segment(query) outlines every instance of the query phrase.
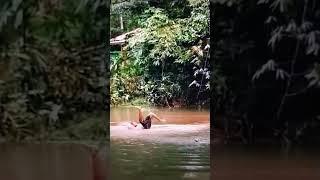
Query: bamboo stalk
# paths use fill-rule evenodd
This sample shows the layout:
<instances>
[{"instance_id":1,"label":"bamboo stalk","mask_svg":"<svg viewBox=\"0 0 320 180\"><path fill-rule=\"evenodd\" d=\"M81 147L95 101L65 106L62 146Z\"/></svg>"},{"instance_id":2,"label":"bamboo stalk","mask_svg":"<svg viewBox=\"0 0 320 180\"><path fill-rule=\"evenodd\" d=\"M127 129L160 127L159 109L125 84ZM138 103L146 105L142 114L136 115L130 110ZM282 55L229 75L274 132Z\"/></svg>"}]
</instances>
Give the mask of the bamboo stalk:
<instances>
[{"instance_id":1,"label":"bamboo stalk","mask_svg":"<svg viewBox=\"0 0 320 180\"><path fill-rule=\"evenodd\" d=\"M281 120L280 119L280 116L283 109L284 104L289 94L290 87L292 83L292 78L294 74L294 68L299 54L299 50L300 48L301 42L299 38L297 38L297 41L295 49L295 53L292 61L291 62L290 72L288 80L286 86L284 94L281 100L281 102L279 108L277 112L277 121ZM302 24L304 23L307 10L309 0L305 0L305 1L303 12L301 25Z\"/></svg>"}]
</instances>

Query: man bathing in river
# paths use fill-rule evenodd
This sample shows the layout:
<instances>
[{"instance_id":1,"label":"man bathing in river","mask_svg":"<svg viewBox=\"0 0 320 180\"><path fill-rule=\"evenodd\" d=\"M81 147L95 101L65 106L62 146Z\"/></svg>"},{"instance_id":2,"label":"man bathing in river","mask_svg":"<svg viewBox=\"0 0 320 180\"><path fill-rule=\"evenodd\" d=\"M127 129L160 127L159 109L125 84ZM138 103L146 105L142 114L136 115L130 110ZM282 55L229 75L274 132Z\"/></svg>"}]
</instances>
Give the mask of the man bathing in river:
<instances>
[{"instance_id":1,"label":"man bathing in river","mask_svg":"<svg viewBox=\"0 0 320 180\"><path fill-rule=\"evenodd\" d=\"M142 108L138 107L135 107L139 110L138 114L138 118L139 122L142 126L145 129L149 129L151 128L152 120L153 119L155 119L159 121L160 122L165 122L165 120L164 119L160 119L157 115L151 112L144 118L142 112ZM139 125L135 122L131 122L131 124L132 126L136 127Z\"/></svg>"}]
</instances>

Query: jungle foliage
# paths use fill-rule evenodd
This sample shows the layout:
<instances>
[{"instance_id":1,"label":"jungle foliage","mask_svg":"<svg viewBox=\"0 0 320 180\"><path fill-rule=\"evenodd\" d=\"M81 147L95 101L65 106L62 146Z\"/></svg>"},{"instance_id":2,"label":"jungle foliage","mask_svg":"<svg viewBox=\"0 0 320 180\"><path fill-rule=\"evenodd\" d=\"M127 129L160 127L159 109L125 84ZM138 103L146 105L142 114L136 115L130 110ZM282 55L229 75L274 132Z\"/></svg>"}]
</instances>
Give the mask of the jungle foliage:
<instances>
[{"instance_id":1,"label":"jungle foliage","mask_svg":"<svg viewBox=\"0 0 320 180\"><path fill-rule=\"evenodd\" d=\"M320 112L319 79L319 53L320 33L319 29L320 7L319 1L313 0L213 0L212 5L214 9L214 38L213 85L214 106L216 114L223 114L231 119L237 116L242 120L239 126L244 131L244 135L252 142L254 137L264 137L275 138L276 141L283 140L290 144L293 142L300 143L313 142L319 135L320 124L319 119ZM218 127L218 121L215 121L215 126Z\"/></svg>"},{"instance_id":2,"label":"jungle foliage","mask_svg":"<svg viewBox=\"0 0 320 180\"><path fill-rule=\"evenodd\" d=\"M108 30L108 22L106 16L107 5L106 1L94 0L69 1L53 0L44 0L40 1L32 0L13 0L0 3L0 122L0 137L7 140L46 139L58 129L63 129L77 123L81 123L85 118L79 118L79 114L94 110L103 111L105 107L106 81L105 67L106 62L104 46ZM100 126L101 130L106 133L105 126Z\"/></svg>"},{"instance_id":3,"label":"jungle foliage","mask_svg":"<svg viewBox=\"0 0 320 180\"><path fill-rule=\"evenodd\" d=\"M124 46L122 53L111 58L111 104L116 105L121 104L142 97L149 103L153 105L170 106L176 102L185 105L208 104L210 71L209 56L209 3L207 0L186 1L129 1L115 2L112 4L111 29L111 36L114 37L121 31L119 18L123 18L125 26L122 30L123 32L140 28L140 32L128 38L128 42Z\"/></svg>"}]
</instances>

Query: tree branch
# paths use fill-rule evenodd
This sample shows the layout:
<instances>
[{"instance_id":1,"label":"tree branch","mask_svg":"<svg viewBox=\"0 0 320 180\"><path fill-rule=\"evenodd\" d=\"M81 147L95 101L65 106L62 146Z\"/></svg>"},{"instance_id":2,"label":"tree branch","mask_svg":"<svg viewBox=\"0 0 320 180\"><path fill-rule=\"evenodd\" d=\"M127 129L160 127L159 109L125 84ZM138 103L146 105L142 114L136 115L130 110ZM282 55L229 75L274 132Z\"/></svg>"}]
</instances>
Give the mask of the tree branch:
<instances>
[{"instance_id":1,"label":"tree branch","mask_svg":"<svg viewBox=\"0 0 320 180\"><path fill-rule=\"evenodd\" d=\"M277 116L276 117L278 122L280 120L280 116L283 108L283 106L286 100L287 99L291 84L292 84L292 78L294 73L294 69L299 53L300 46L301 42L299 38L297 36L297 40L294 57L291 63L290 72L290 73L286 86L284 94L281 100L281 102L279 108L277 112ZM305 1L303 12L301 25L302 24L304 23L307 10L309 0L305 0Z\"/></svg>"},{"instance_id":2,"label":"tree branch","mask_svg":"<svg viewBox=\"0 0 320 180\"><path fill-rule=\"evenodd\" d=\"M305 92L310 88L308 87L303 88L302 90L292 93L290 93L286 94L286 97L290 97L295 96L301 94Z\"/></svg>"}]
</instances>

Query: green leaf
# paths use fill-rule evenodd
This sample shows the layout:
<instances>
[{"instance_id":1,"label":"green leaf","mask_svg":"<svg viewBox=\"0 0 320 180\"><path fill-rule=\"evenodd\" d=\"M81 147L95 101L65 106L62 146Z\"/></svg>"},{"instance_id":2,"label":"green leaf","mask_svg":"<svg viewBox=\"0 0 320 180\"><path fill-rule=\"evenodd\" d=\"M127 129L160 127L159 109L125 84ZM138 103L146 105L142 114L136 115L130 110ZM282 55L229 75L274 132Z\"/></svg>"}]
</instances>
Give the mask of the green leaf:
<instances>
[{"instance_id":1,"label":"green leaf","mask_svg":"<svg viewBox=\"0 0 320 180\"><path fill-rule=\"evenodd\" d=\"M97 8L100 6L101 2L101 0L96 0L93 6L93 12L96 12Z\"/></svg>"},{"instance_id":2,"label":"green leaf","mask_svg":"<svg viewBox=\"0 0 320 180\"><path fill-rule=\"evenodd\" d=\"M313 23L308 21L304 21L301 25L301 29L304 33L305 32L309 30L313 27Z\"/></svg>"},{"instance_id":3,"label":"green leaf","mask_svg":"<svg viewBox=\"0 0 320 180\"><path fill-rule=\"evenodd\" d=\"M274 0L274 2L270 5L272 6L270 6L273 10L278 9L281 11L279 12L283 12L287 10L289 6L290 5L292 4L292 0Z\"/></svg>"},{"instance_id":4,"label":"green leaf","mask_svg":"<svg viewBox=\"0 0 320 180\"><path fill-rule=\"evenodd\" d=\"M271 46L271 47L274 51L276 43L280 41L282 37L282 35L283 27L281 26L282 27L277 27L272 33L272 35L269 41L268 40L268 45Z\"/></svg>"},{"instance_id":5,"label":"green leaf","mask_svg":"<svg viewBox=\"0 0 320 180\"><path fill-rule=\"evenodd\" d=\"M260 0L256 3L259 5L260 4L265 4L269 3L269 0Z\"/></svg>"},{"instance_id":6,"label":"green leaf","mask_svg":"<svg viewBox=\"0 0 320 180\"><path fill-rule=\"evenodd\" d=\"M273 22L277 22L277 21L276 17L272 16L269 16L265 22L267 24L269 24Z\"/></svg>"},{"instance_id":7,"label":"green leaf","mask_svg":"<svg viewBox=\"0 0 320 180\"><path fill-rule=\"evenodd\" d=\"M293 32L293 33L297 31L297 26L294 20L291 20L287 26L286 30L284 31L289 32Z\"/></svg>"},{"instance_id":8,"label":"green leaf","mask_svg":"<svg viewBox=\"0 0 320 180\"><path fill-rule=\"evenodd\" d=\"M31 59L29 55L24 53L16 52L15 53L11 53L10 55L16 57L26 60L30 60Z\"/></svg>"},{"instance_id":9,"label":"green leaf","mask_svg":"<svg viewBox=\"0 0 320 180\"><path fill-rule=\"evenodd\" d=\"M8 9L6 8L8 8L8 4L5 4L1 10L0 13L0 31L2 31L3 26L7 24L8 19L12 14L10 10Z\"/></svg>"},{"instance_id":10,"label":"green leaf","mask_svg":"<svg viewBox=\"0 0 320 180\"><path fill-rule=\"evenodd\" d=\"M289 77L289 74L285 71L281 69L277 69L276 72L276 79L280 79L283 80L287 77Z\"/></svg>"},{"instance_id":11,"label":"green leaf","mask_svg":"<svg viewBox=\"0 0 320 180\"><path fill-rule=\"evenodd\" d=\"M312 45L307 47L306 52L307 55L312 54L316 56L318 55L319 49L320 49L319 44L314 44Z\"/></svg>"},{"instance_id":12,"label":"green leaf","mask_svg":"<svg viewBox=\"0 0 320 180\"><path fill-rule=\"evenodd\" d=\"M266 62L266 63L262 65L260 69L257 70L253 76L252 80L260 79L258 78L263 74L268 71L275 71L276 65L275 61L272 59L270 59L270 60Z\"/></svg>"},{"instance_id":13,"label":"green leaf","mask_svg":"<svg viewBox=\"0 0 320 180\"><path fill-rule=\"evenodd\" d=\"M21 4L22 2L22 0L13 0L12 3L12 10L15 11L16 11Z\"/></svg>"},{"instance_id":14,"label":"green leaf","mask_svg":"<svg viewBox=\"0 0 320 180\"><path fill-rule=\"evenodd\" d=\"M310 80L308 87L310 87L316 85L320 86L320 66L317 62L315 65L314 63L314 67L313 69L309 74L305 75L305 79L306 77L309 81Z\"/></svg>"},{"instance_id":15,"label":"green leaf","mask_svg":"<svg viewBox=\"0 0 320 180\"><path fill-rule=\"evenodd\" d=\"M23 10L19 10L16 16L15 23L14 22L14 26L16 29L21 25L23 18Z\"/></svg>"}]
</instances>

